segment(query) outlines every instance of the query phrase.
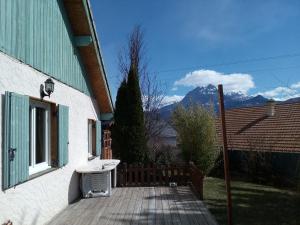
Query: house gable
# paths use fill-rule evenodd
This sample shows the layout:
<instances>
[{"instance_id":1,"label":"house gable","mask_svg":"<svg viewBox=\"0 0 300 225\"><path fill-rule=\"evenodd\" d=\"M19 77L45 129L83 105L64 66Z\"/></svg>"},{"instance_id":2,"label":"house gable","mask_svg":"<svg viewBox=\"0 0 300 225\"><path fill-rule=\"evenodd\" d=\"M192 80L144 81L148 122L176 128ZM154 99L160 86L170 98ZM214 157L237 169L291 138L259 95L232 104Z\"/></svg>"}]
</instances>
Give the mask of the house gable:
<instances>
[{"instance_id":1,"label":"house gable","mask_svg":"<svg viewBox=\"0 0 300 225\"><path fill-rule=\"evenodd\" d=\"M89 86L86 73L81 61L81 57L74 43L74 37L62 1L52 0L48 1L22 0L14 0L10 1L0 1L0 29L4 29L0 31L0 50L7 54L64 83L89 95L92 93Z\"/></svg>"},{"instance_id":2,"label":"house gable","mask_svg":"<svg viewBox=\"0 0 300 225\"><path fill-rule=\"evenodd\" d=\"M62 82L88 95L95 97L102 113L112 113L113 107L104 69L94 25L90 8L87 0L80 1L56 0L39 1L33 0L13 0L9 1L0 1L0 51L5 53Z\"/></svg>"}]
</instances>

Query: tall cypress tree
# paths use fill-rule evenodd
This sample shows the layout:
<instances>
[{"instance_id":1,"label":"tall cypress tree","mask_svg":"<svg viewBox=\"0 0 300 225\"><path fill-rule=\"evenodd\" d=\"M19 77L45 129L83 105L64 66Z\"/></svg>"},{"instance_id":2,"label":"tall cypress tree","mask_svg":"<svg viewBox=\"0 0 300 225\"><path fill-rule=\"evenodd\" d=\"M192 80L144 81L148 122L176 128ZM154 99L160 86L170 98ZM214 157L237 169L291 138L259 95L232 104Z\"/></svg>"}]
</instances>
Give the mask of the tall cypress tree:
<instances>
[{"instance_id":1,"label":"tall cypress tree","mask_svg":"<svg viewBox=\"0 0 300 225\"><path fill-rule=\"evenodd\" d=\"M128 106L127 105L128 113L128 125L127 142L129 154L128 163L139 162L145 162L146 158L146 142L145 133L144 114L142 104L141 93L139 84L139 80L138 69L132 61L130 68L128 76L127 87L127 92L128 100L127 98Z\"/></svg>"},{"instance_id":2,"label":"tall cypress tree","mask_svg":"<svg viewBox=\"0 0 300 225\"><path fill-rule=\"evenodd\" d=\"M119 158L126 163L127 159L128 151L127 138L126 136L128 128L128 115L129 115L127 107L128 103L128 99L127 84L126 80L124 79L120 85L120 86L118 90L116 99L114 115L114 124L112 130L112 148L114 153L114 157Z\"/></svg>"},{"instance_id":3,"label":"tall cypress tree","mask_svg":"<svg viewBox=\"0 0 300 225\"><path fill-rule=\"evenodd\" d=\"M127 77L127 83L125 78L119 87L115 107L115 117L114 115L115 122L112 134L113 142L113 146L112 146L116 156L121 158L122 161L129 163L144 162L147 158L145 130L143 106L142 105L141 92L139 82L139 67L142 58L143 42L143 35L138 25L133 30L128 41L128 48L125 57L119 57L119 64L121 73ZM128 60L131 64L127 65L127 60L123 61L124 58Z\"/></svg>"}]
</instances>

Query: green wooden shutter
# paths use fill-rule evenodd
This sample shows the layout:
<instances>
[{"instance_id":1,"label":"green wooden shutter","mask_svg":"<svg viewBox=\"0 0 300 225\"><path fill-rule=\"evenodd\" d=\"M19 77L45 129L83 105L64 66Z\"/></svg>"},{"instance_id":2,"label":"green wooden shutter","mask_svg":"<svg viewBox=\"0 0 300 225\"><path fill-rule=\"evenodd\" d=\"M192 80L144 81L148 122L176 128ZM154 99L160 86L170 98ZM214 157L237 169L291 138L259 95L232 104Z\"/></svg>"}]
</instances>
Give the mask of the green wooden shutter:
<instances>
[{"instance_id":1,"label":"green wooden shutter","mask_svg":"<svg viewBox=\"0 0 300 225\"><path fill-rule=\"evenodd\" d=\"M3 189L6 189L27 180L29 176L29 98L30 97L9 92L5 92L5 98L4 121L4 138L3 161Z\"/></svg>"},{"instance_id":2,"label":"green wooden shutter","mask_svg":"<svg viewBox=\"0 0 300 225\"><path fill-rule=\"evenodd\" d=\"M67 106L59 105L58 106L58 166L61 167L67 164L68 162L69 154L68 154L69 134L69 109Z\"/></svg>"},{"instance_id":3,"label":"green wooden shutter","mask_svg":"<svg viewBox=\"0 0 300 225\"><path fill-rule=\"evenodd\" d=\"M102 132L101 127L101 121L96 121L96 156L99 156L99 154L101 159L101 147L102 149L101 142L101 137L102 133L100 132Z\"/></svg>"}]
</instances>

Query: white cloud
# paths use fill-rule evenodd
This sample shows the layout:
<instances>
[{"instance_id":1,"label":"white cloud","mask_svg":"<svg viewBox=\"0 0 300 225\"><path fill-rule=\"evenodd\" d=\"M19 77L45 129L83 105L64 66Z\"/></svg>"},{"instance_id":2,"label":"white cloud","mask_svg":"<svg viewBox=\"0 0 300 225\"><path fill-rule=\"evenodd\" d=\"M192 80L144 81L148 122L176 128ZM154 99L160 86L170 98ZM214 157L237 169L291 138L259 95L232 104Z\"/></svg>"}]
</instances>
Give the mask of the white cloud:
<instances>
[{"instance_id":1,"label":"white cloud","mask_svg":"<svg viewBox=\"0 0 300 225\"><path fill-rule=\"evenodd\" d=\"M170 96L165 96L162 102L163 105L167 105L177 102L181 101L184 97L185 96L177 95L174 95Z\"/></svg>"},{"instance_id":2,"label":"white cloud","mask_svg":"<svg viewBox=\"0 0 300 225\"><path fill-rule=\"evenodd\" d=\"M300 82L297 83L291 85L292 90L293 89L299 89L300 87Z\"/></svg>"},{"instance_id":3,"label":"white cloud","mask_svg":"<svg viewBox=\"0 0 300 225\"><path fill-rule=\"evenodd\" d=\"M292 86L286 87L277 87L273 89L263 92L256 93L265 97L274 99L280 101L284 101L288 99L293 98L300 97L300 90L297 89L300 89L300 82L296 83L291 85Z\"/></svg>"},{"instance_id":4,"label":"white cloud","mask_svg":"<svg viewBox=\"0 0 300 225\"><path fill-rule=\"evenodd\" d=\"M212 84L216 86L219 84L223 84L224 90L226 92L240 92L244 94L245 94L249 91L248 90L255 87L252 76L249 74L238 73L224 74L216 71L210 70L199 70L186 74L182 79L175 81L174 86L184 86L188 87L205 86Z\"/></svg>"}]
</instances>

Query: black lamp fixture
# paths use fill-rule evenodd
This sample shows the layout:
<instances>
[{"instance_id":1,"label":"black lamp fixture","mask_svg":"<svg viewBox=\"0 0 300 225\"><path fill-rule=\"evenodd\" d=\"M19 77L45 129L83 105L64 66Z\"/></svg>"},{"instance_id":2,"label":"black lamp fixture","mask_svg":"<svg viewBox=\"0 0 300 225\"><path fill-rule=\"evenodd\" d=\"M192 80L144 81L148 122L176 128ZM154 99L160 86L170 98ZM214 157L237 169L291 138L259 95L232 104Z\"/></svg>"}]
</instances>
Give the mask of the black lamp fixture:
<instances>
[{"instance_id":1,"label":"black lamp fixture","mask_svg":"<svg viewBox=\"0 0 300 225\"><path fill-rule=\"evenodd\" d=\"M50 95L53 93L54 89L54 83L51 78L48 78L45 82L45 87L42 83L40 86L40 95L42 99L46 96L48 96L50 99Z\"/></svg>"}]
</instances>

